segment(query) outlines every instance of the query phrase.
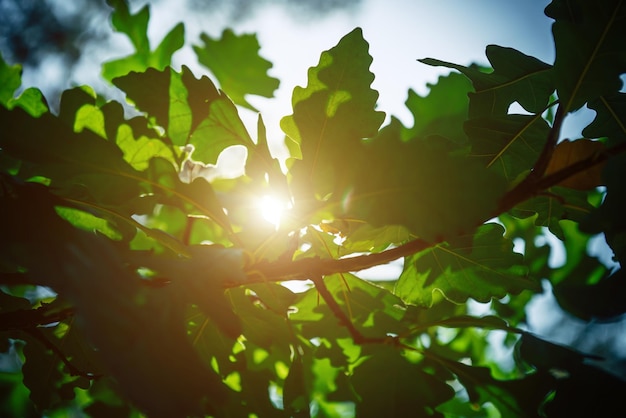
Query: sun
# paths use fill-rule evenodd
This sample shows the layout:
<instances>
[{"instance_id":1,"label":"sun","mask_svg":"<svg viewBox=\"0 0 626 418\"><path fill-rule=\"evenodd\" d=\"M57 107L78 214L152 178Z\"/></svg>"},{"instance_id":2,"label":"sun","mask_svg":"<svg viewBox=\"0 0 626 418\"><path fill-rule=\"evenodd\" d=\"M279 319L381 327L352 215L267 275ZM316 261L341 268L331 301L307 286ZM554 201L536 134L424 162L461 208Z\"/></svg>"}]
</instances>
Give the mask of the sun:
<instances>
[{"instance_id":1,"label":"sun","mask_svg":"<svg viewBox=\"0 0 626 418\"><path fill-rule=\"evenodd\" d=\"M258 200L257 206L260 216L268 222L272 224L277 229L279 228L281 219L284 213L288 208L288 204L285 202L270 195L265 195Z\"/></svg>"}]
</instances>

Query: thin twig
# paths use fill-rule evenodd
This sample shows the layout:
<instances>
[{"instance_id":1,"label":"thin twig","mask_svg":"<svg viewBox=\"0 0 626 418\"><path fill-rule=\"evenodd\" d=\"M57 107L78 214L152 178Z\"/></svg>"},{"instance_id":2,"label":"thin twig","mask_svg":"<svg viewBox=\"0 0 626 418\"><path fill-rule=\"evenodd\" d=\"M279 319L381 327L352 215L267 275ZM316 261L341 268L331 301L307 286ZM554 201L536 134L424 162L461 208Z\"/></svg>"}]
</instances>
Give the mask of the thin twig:
<instances>
[{"instance_id":1,"label":"thin twig","mask_svg":"<svg viewBox=\"0 0 626 418\"><path fill-rule=\"evenodd\" d=\"M354 325L341 308L325 285L324 280L322 276L313 276L311 279L322 298L339 321L339 323L347 328L351 336L356 344L375 343L385 343L388 339L385 337L379 338L365 337L356 329Z\"/></svg>"}]
</instances>

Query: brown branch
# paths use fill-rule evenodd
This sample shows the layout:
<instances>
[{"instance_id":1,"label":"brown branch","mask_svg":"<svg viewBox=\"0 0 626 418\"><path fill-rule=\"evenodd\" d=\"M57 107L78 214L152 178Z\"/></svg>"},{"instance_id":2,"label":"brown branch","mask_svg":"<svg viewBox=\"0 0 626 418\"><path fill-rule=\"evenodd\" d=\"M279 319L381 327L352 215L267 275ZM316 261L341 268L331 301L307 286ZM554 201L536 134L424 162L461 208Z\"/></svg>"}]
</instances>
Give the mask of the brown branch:
<instances>
[{"instance_id":1,"label":"brown branch","mask_svg":"<svg viewBox=\"0 0 626 418\"><path fill-rule=\"evenodd\" d=\"M292 261L279 260L274 262L268 262L264 260L251 266L247 272L248 276L246 284L270 281L301 280L306 280L335 273L344 273L358 271L379 265L386 264L397 259L414 254L437 245L440 242L429 242L417 239L399 246L377 253L338 259L331 259L309 258ZM236 287L243 283L226 283L226 287Z\"/></svg>"},{"instance_id":2,"label":"brown branch","mask_svg":"<svg viewBox=\"0 0 626 418\"><path fill-rule=\"evenodd\" d=\"M557 109L553 125L549 132L547 139L541 152L530 173L517 185L503 196L497 209L490 216L490 218L497 216L509 210L519 203L524 201L533 196L540 191L545 189L537 189L537 183L544 175L550 161L559 138L561 128L566 115L563 107L560 103Z\"/></svg>"},{"instance_id":3,"label":"brown branch","mask_svg":"<svg viewBox=\"0 0 626 418\"><path fill-rule=\"evenodd\" d=\"M559 138L562 125L565 119L565 112L563 107L559 104L556 111L554 121L542 150L530 174L524 181L532 182L537 180L544 175L555 150Z\"/></svg>"},{"instance_id":4,"label":"brown branch","mask_svg":"<svg viewBox=\"0 0 626 418\"><path fill-rule=\"evenodd\" d=\"M585 159L578 161L551 174L542 178L538 179L524 188L514 188L504 196L493 216L497 216L511 209L517 205L535 196L573 176L589 169L610 159L610 158L626 152L626 141L605 150L597 153Z\"/></svg>"}]
</instances>

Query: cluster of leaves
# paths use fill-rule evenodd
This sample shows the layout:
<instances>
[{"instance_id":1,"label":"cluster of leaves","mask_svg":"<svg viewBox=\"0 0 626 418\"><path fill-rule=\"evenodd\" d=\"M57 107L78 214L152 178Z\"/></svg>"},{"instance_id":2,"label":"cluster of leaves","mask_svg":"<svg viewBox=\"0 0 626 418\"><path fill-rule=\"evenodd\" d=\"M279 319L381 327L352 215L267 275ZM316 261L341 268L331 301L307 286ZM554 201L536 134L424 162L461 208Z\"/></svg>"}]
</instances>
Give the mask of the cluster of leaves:
<instances>
[{"instance_id":1,"label":"cluster of leaves","mask_svg":"<svg viewBox=\"0 0 626 418\"><path fill-rule=\"evenodd\" d=\"M618 262L626 257L622 172L626 147L626 94L619 92L626 67L626 5L621 1L554 0L545 11L553 20L556 60L552 66L508 47L487 46L490 69L426 59L422 63L458 70L440 79L425 98L410 91L406 105L416 119L410 128L377 110L367 42L358 28L345 36L308 71L308 85L293 89L293 113L280 121L291 154L285 175L269 150L262 117L253 136L239 117L239 107L254 109L245 95L271 97L279 82L266 74L271 64L259 56L257 38L225 31L219 40L203 35L193 51L222 87L184 66L179 70L170 67L172 54L184 45L184 25L177 25L154 50L148 40L149 7L132 14L123 0L110 0L114 29L128 36L137 52L104 65L103 76L127 95L128 104L109 101L86 86L64 91L57 114L52 114L38 89L26 89L17 97L21 67L0 63L0 332L4 415L52 416L72 408L93 416L398 416L609 416L626 384L589 363L595 358L548 342L524 331L526 303L541 290L541 278L549 278L561 307L584 320L609 319L626 312L626 288L622 270L612 272L585 250L590 236L603 232ZM232 178L209 175L221 152L235 145L246 149L245 174ZM584 138L558 142L563 119L585 105L597 112L595 120L584 130ZM386 281L362 280L354 272L403 258L403 273ZM277 228L260 217L255 203L267 195L284 201L288 207ZM549 267L550 247L536 239L550 232L563 241L567 256L562 268ZM516 354L512 363L495 362L490 347L496 334L505 334L503 351ZM490 316L473 316L472 301L490 302ZM296 280L306 284L298 293L283 283ZM523 254L514 251L513 239L524 243ZM509 111L516 102L524 113Z\"/></svg>"}]
</instances>

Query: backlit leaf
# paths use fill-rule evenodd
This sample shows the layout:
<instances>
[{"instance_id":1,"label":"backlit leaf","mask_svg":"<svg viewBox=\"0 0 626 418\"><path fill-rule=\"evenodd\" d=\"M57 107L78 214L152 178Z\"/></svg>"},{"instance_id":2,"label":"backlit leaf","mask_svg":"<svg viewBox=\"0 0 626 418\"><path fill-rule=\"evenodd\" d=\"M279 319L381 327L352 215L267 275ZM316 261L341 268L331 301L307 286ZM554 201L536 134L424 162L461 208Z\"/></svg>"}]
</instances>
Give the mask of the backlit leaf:
<instances>
[{"instance_id":1,"label":"backlit leaf","mask_svg":"<svg viewBox=\"0 0 626 418\"><path fill-rule=\"evenodd\" d=\"M169 68L162 71L150 69L142 73L132 73L112 80L116 85L126 91L127 95L140 109L155 117L156 122L165 128L167 134L175 145L193 145L193 159L207 164L215 164L218 156L227 147L233 145L242 145L252 148L254 144L240 118L236 108L226 95L217 91L212 82L206 77L196 79L189 69L183 65L181 74Z\"/></svg>"},{"instance_id":2,"label":"backlit leaf","mask_svg":"<svg viewBox=\"0 0 626 418\"><path fill-rule=\"evenodd\" d=\"M149 68L163 69L170 64L173 53L182 47L184 43L184 26L181 22L173 28L163 39L157 48L152 52L148 35L148 23L150 16L149 5L144 5L135 15L131 14L127 0L107 0L108 4L113 7L112 22L114 28L118 31L127 35L135 49L135 53L123 58L117 59L104 63L102 73L104 78L110 81L117 77L122 76L132 71L137 72L142 72Z\"/></svg>"},{"instance_id":3,"label":"backlit leaf","mask_svg":"<svg viewBox=\"0 0 626 418\"><path fill-rule=\"evenodd\" d=\"M21 86L21 65L8 65L0 54L0 104L7 106L9 102L14 96L15 91Z\"/></svg>"},{"instance_id":4,"label":"backlit leaf","mask_svg":"<svg viewBox=\"0 0 626 418\"><path fill-rule=\"evenodd\" d=\"M305 201L324 197L334 191L336 183L341 180L346 163L360 153L361 139L374 136L384 118L384 114L375 110L378 93L370 88L374 76L369 70L372 59L368 52L368 44L363 38L361 29L356 29L347 35L333 48L322 53L318 66L309 69L307 87L295 87L292 97L293 114L282 119L281 124L283 131L300 146L302 159L295 161L290 169L292 177L292 191L298 200Z\"/></svg>"},{"instance_id":5,"label":"backlit leaf","mask_svg":"<svg viewBox=\"0 0 626 418\"><path fill-rule=\"evenodd\" d=\"M224 30L220 39L213 39L205 34L200 35L204 45L194 45L193 49L196 53L200 63L208 68L215 76L219 82L221 87L235 103L256 111L254 107L246 100L245 96L251 94L266 97L272 97L279 84L279 80L267 75L267 71L272 67L271 63L258 54L260 47L255 35L246 34L242 35L235 35L231 29Z\"/></svg>"}]
</instances>

